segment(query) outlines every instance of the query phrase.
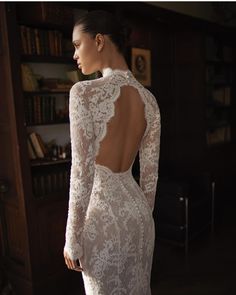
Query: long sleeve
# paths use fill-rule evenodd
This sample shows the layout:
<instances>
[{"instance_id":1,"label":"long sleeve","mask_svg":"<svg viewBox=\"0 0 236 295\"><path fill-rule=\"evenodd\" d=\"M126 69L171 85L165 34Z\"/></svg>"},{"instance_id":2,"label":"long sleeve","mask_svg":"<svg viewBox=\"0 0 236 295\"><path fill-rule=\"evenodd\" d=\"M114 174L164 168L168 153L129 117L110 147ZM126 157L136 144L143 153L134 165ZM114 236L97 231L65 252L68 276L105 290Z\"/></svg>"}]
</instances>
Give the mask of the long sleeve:
<instances>
[{"instance_id":1,"label":"long sleeve","mask_svg":"<svg viewBox=\"0 0 236 295\"><path fill-rule=\"evenodd\" d=\"M69 112L72 160L70 180L69 203L68 216L66 230L66 239L65 248L71 259L75 260L83 256L83 238L82 240L83 227L87 209L89 202L93 184L94 172L94 162L95 158L94 145L94 134L92 117L88 105L89 102L84 95L84 87L77 83L71 89L70 93Z\"/></svg>"},{"instance_id":2,"label":"long sleeve","mask_svg":"<svg viewBox=\"0 0 236 295\"><path fill-rule=\"evenodd\" d=\"M152 114L151 118L149 122L149 128L146 135L143 139L139 150L140 170L140 186L144 193L146 197L152 211L153 211L154 207L156 191L156 187L158 178L159 158L160 144L160 135L161 131L160 120L160 114L158 106L156 102L152 106Z\"/></svg>"}]
</instances>

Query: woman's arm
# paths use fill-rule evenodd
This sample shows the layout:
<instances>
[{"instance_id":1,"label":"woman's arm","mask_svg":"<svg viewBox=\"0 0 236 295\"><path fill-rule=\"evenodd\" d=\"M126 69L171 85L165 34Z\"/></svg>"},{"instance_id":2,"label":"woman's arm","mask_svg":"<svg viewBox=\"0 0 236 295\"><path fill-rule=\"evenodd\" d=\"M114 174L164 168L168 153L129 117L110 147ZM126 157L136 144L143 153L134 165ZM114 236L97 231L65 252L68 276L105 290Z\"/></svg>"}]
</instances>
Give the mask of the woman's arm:
<instances>
[{"instance_id":1,"label":"woman's arm","mask_svg":"<svg viewBox=\"0 0 236 295\"><path fill-rule=\"evenodd\" d=\"M85 86L81 83L77 83L72 88L70 92L69 114L70 118L70 130L71 142L72 160L70 181L69 204L68 216L66 230L66 241L64 251L69 258L75 261L83 256L83 240L82 235L85 217L90 198L90 196L93 184L94 174L94 162L95 158L94 145L94 134L92 117L89 108L88 101L84 95Z\"/></svg>"},{"instance_id":2,"label":"woman's arm","mask_svg":"<svg viewBox=\"0 0 236 295\"><path fill-rule=\"evenodd\" d=\"M146 197L152 211L154 208L155 198L157 181L158 179L159 157L160 145L160 135L161 131L160 114L158 106L156 102L153 105L153 112L152 121L149 122L149 129L145 137L143 138L139 152L140 164L140 185Z\"/></svg>"}]
</instances>

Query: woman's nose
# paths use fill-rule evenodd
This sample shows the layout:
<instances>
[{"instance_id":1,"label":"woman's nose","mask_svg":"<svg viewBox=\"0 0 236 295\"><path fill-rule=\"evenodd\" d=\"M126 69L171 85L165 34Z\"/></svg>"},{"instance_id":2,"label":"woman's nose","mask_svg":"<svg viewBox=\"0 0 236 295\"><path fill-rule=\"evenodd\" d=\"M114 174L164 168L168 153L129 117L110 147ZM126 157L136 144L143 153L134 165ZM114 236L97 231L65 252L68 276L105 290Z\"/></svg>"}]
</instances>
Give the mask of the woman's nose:
<instances>
[{"instance_id":1,"label":"woman's nose","mask_svg":"<svg viewBox=\"0 0 236 295\"><path fill-rule=\"evenodd\" d=\"M75 51L74 53L73 58L75 61L78 57Z\"/></svg>"}]
</instances>

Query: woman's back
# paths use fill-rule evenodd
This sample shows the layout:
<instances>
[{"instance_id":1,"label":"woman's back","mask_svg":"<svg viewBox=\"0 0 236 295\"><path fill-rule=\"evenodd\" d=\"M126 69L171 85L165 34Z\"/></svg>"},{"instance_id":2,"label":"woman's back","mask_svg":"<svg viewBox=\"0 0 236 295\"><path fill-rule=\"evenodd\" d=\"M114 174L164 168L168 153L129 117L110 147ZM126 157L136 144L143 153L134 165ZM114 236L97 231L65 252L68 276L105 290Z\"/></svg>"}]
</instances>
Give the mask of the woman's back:
<instances>
[{"instance_id":1,"label":"woman's back","mask_svg":"<svg viewBox=\"0 0 236 295\"><path fill-rule=\"evenodd\" d=\"M146 122L144 110L144 104L137 90L131 86L123 86L120 91L120 95L114 104L114 115L107 124L107 132L104 138L100 144L100 148L96 159L96 163L107 167L114 172L122 172L128 170L132 164L139 148L141 140L144 134L146 126Z\"/></svg>"},{"instance_id":2,"label":"woman's back","mask_svg":"<svg viewBox=\"0 0 236 295\"><path fill-rule=\"evenodd\" d=\"M129 70L112 70L108 68L103 77L92 81L79 82L72 87L70 94L70 109L72 149L72 167L83 170L84 175L91 174L91 184L88 183L89 178L86 179L86 184L92 187L93 167L97 164L107 167L114 173L126 172L131 167L139 150L140 160L140 184L149 202L151 207L153 207L154 197L158 172L159 153L160 143L160 115L158 106L155 97L137 81Z\"/></svg>"}]
</instances>

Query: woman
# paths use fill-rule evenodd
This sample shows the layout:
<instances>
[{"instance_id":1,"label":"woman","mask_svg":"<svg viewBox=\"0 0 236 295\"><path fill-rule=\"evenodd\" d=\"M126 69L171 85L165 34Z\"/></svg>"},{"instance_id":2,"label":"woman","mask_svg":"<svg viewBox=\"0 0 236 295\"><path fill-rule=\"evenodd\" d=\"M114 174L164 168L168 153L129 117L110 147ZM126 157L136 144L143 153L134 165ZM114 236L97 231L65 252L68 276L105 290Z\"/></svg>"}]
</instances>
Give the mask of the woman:
<instances>
[{"instance_id":1,"label":"woman","mask_svg":"<svg viewBox=\"0 0 236 295\"><path fill-rule=\"evenodd\" d=\"M83 74L87 75L97 71L102 72L102 77L91 81L84 81L76 83L70 91L70 126L72 150L72 160L69 208L64 252L65 262L68 268L82 272L86 294L115 295L119 294L138 295L151 294L150 285L151 268L154 245L154 224L152 214L154 203L158 171L160 132L160 118L159 109L154 96L138 82L129 70L122 54L122 47L124 43L122 29L111 14L103 11L94 11L86 14L76 23L73 32L73 42L75 49L74 58ZM138 151L140 158L140 187L132 176L131 169Z\"/></svg>"}]
</instances>

